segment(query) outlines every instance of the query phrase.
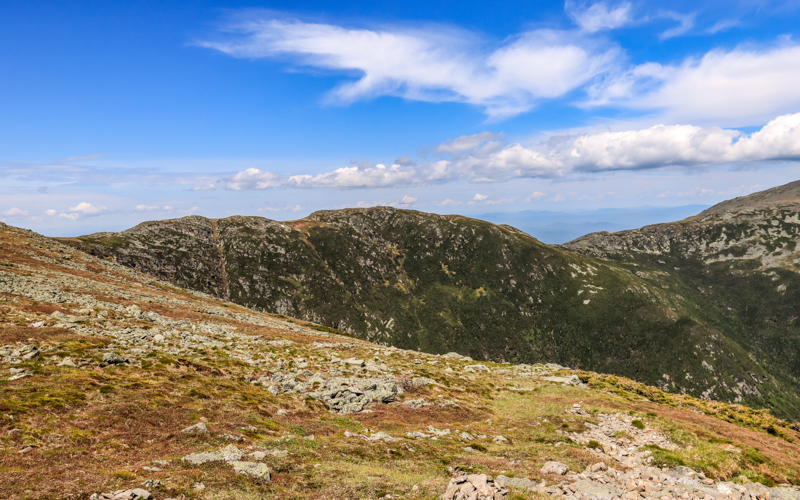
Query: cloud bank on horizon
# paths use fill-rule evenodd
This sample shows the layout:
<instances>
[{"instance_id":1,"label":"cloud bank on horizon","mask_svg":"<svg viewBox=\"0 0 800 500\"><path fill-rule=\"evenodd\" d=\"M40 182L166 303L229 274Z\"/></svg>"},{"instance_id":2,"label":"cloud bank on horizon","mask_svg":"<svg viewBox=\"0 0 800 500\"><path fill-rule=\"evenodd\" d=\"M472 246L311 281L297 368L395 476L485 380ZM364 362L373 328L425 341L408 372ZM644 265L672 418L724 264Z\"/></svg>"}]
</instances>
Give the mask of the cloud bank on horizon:
<instances>
[{"instance_id":1,"label":"cloud bank on horizon","mask_svg":"<svg viewBox=\"0 0 800 500\"><path fill-rule=\"evenodd\" d=\"M268 189L278 187L351 189L411 186L462 180L473 182L498 182L523 178L562 178L572 173L695 167L730 164L746 164L765 161L800 160L800 113L777 117L759 130L749 135L737 130L685 125L657 125L646 129L552 137L532 147L503 142L500 135L485 132L448 141L434 148L435 155L449 157L417 166L395 163L389 166L381 164L344 167L325 173L282 176L250 167L218 183L233 191Z\"/></svg>"}]
</instances>

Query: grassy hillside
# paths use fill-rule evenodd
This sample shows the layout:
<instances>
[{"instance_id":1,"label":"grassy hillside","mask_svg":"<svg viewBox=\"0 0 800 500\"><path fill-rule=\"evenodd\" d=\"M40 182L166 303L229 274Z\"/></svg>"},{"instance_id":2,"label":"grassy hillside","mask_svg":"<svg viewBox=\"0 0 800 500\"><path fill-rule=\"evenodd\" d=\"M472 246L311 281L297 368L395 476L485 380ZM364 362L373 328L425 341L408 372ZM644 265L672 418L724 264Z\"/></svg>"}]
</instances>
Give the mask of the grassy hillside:
<instances>
[{"instance_id":1,"label":"grassy hillside","mask_svg":"<svg viewBox=\"0 0 800 500\"><path fill-rule=\"evenodd\" d=\"M259 310L286 315L322 324L375 342L432 353L455 351L475 359L531 363L551 361L573 367L622 375L675 392L770 408L779 416L800 417L797 378L782 363L774 350L758 347L746 320L729 315L728 304L718 296L701 293L695 282L661 264L643 273L638 263L580 254L544 244L517 230L472 219L381 207L320 212L300 221L281 223L257 217L234 217L212 220L197 217L146 223L121 233L92 235L66 241L97 256L110 258L164 280Z\"/></svg>"},{"instance_id":2,"label":"grassy hillside","mask_svg":"<svg viewBox=\"0 0 800 500\"><path fill-rule=\"evenodd\" d=\"M621 377L540 364L511 365L391 348L344 335L323 326L274 316L160 282L128 268L87 255L27 231L0 225L0 368L5 375L0 380L0 481L5 499L87 498L92 494L145 488L153 498L236 499L308 498L312 499L439 498L452 478L485 474L507 488L509 500L561 497L567 492L613 491L615 496L702 497L727 491L791 499L800 493L787 485L800 483L800 435L797 426L763 411L671 393ZM349 413L336 413L329 396L344 398L356 386L384 386L384 395ZM592 270L583 262L598 286L616 283L628 274L618 268ZM559 265L574 263L556 250L543 262L557 274ZM541 469L552 460L570 469L562 475ZM505 232L512 243L519 236Z\"/></svg>"}]
</instances>

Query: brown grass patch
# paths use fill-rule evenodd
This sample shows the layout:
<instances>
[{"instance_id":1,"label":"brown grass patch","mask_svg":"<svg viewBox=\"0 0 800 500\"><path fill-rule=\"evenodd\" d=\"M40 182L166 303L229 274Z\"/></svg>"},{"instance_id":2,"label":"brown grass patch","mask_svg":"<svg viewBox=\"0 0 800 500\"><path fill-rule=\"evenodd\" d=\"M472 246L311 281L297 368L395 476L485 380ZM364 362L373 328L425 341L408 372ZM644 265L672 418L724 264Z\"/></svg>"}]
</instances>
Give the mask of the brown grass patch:
<instances>
[{"instance_id":1,"label":"brown grass patch","mask_svg":"<svg viewBox=\"0 0 800 500\"><path fill-rule=\"evenodd\" d=\"M45 327L36 328L34 327L6 327L4 326L0 328L0 343L29 342L62 342L76 340L90 340L94 342L100 342L107 344L111 340L98 336L89 336L76 334L70 330L65 328Z\"/></svg>"},{"instance_id":2,"label":"brown grass patch","mask_svg":"<svg viewBox=\"0 0 800 500\"><path fill-rule=\"evenodd\" d=\"M417 409L410 408L404 404L382 404L369 406L372 413L363 413L347 415L353 420L367 426L387 428L403 428L407 426L459 423L471 423L487 418L487 414L485 413L461 407L428 406Z\"/></svg>"}]
</instances>

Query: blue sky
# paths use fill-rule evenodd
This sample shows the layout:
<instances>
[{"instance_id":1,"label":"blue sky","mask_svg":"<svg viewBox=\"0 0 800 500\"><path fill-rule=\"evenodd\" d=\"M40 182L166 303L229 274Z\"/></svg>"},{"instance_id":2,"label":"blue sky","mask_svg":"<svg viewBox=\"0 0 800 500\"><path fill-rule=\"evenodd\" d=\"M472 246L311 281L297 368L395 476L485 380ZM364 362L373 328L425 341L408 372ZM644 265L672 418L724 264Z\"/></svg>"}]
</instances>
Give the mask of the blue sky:
<instances>
[{"instance_id":1,"label":"blue sky","mask_svg":"<svg viewBox=\"0 0 800 500\"><path fill-rule=\"evenodd\" d=\"M216 218L241 213L285 220L302 217L315 210L383 204L442 213L477 213L709 204L800 178L800 2L557 2L180 2L48 2L11 0L0 4L0 221L56 235L123 229L143 220L198 214Z\"/></svg>"}]
</instances>

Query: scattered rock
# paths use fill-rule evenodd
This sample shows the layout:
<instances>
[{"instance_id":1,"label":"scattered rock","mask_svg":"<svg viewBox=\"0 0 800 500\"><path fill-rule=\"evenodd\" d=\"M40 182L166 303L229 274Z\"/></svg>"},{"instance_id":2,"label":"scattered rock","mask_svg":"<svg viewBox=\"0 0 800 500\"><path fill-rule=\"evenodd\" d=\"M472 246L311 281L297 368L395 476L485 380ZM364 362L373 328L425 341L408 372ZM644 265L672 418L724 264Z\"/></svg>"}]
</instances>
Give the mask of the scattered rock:
<instances>
[{"instance_id":1,"label":"scattered rock","mask_svg":"<svg viewBox=\"0 0 800 500\"><path fill-rule=\"evenodd\" d=\"M259 481L267 482L271 480L270 472L268 466L262 463L238 461L234 461L230 463L236 473L247 475Z\"/></svg>"},{"instance_id":2,"label":"scattered rock","mask_svg":"<svg viewBox=\"0 0 800 500\"><path fill-rule=\"evenodd\" d=\"M562 475L566 474L569 470L568 466L562 463L554 461L547 461L540 471L543 474L553 474Z\"/></svg>"},{"instance_id":3,"label":"scattered rock","mask_svg":"<svg viewBox=\"0 0 800 500\"><path fill-rule=\"evenodd\" d=\"M501 435L498 435L491 440L496 444L500 445L509 444L509 440L505 437Z\"/></svg>"},{"instance_id":4,"label":"scattered rock","mask_svg":"<svg viewBox=\"0 0 800 500\"><path fill-rule=\"evenodd\" d=\"M445 358L457 360L472 361L472 358L467 356L463 356L457 353L453 352L450 352L441 356Z\"/></svg>"},{"instance_id":5,"label":"scattered rock","mask_svg":"<svg viewBox=\"0 0 800 500\"><path fill-rule=\"evenodd\" d=\"M146 490L139 488L127 490L120 490L110 493L92 494L89 500L147 500L151 498L151 494Z\"/></svg>"},{"instance_id":6,"label":"scattered rock","mask_svg":"<svg viewBox=\"0 0 800 500\"><path fill-rule=\"evenodd\" d=\"M507 477L503 475L500 475L495 478L495 482L498 486L506 488L507 487L512 487L521 489L534 490L538 489L538 484L531 480L526 478L515 478Z\"/></svg>"},{"instance_id":7,"label":"scattered rock","mask_svg":"<svg viewBox=\"0 0 800 500\"><path fill-rule=\"evenodd\" d=\"M474 474L461 476L451 479L444 494L439 498L442 500L500 500L506 497L508 493L506 489L497 485L493 479L485 474Z\"/></svg>"},{"instance_id":8,"label":"scattered rock","mask_svg":"<svg viewBox=\"0 0 800 500\"><path fill-rule=\"evenodd\" d=\"M126 363L130 361L124 357L119 354L111 352L112 353L105 353L102 358L102 362L107 365L114 365Z\"/></svg>"},{"instance_id":9,"label":"scattered rock","mask_svg":"<svg viewBox=\"0 0 800 500\"><path fill-rule=\"evenodd\" d=\"M198 423L179 431L183 434L208 434L209 430L204 422L200 422Z\"/></svg>"},{"instance_id":10,"label":"scattered rock","mask_svg":"<svg viewBox=\"0 0 800 500\"><path fill-rule=\"evenodd\" d=\"M600 500L611 500L622 495L623 491L614 486L584 479L573 483L571 488L579 498L586 496Z\"/></svg>"},{"instance_id":11,"label":"scattered rock","mask_svg":"<svg viewBox=\"0 0 800 500\"><path fill-rule=\"evenodd\" d=\"M57 366L76 367L78 366L73 362L72 358L68 356L69 357L66 357L57 364Z\"/></svg>"},{"instance_id":12,"label":"scattered rock","mask_svg":"<svg viewBox=\"0 0 800 500\"><path fill-rule=\"evenodd\" d=\"M234 445L229 445L219 451L215 451L194 453L184 456L183 460L191 464L198 465L210 462L221 461L231 462L239 460L243 457L243 453Z\"/></svg>"}]
</instances>

